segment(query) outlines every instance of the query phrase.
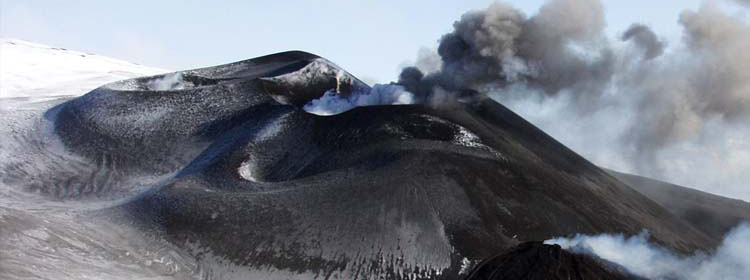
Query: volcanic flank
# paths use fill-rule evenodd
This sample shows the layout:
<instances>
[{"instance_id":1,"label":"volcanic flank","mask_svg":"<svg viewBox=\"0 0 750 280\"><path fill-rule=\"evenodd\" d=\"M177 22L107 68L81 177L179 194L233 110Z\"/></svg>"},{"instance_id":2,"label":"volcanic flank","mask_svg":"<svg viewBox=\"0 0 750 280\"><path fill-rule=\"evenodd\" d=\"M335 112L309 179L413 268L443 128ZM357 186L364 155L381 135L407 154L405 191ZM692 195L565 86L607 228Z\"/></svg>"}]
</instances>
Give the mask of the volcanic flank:
<instances>
[{"instance_id":1,"label":"volcanic flank","mask_svg":"<svg viewBox=\"0 0 750 280\"><path fill-rule=\"evenodd\" d=\"M113 170L108 181L126 177L128 182L100 187L98 174L55 177L58 183L35 186L41 192L60 199L109 198L120 196L133 186L147 184L147 190L115 209L147 232L164 239L199 261L206 274L221 278L285 279L456 279L465 276L476 264L526 241L539 241L576 234L623 233L631 236L648 229L654 242L681 254L714 247L718 241L698 230L581 157L501 105L487 98L453 103L449 106L411 105L359 107L333 116L312 115L302 107L331 89L344 97L370 90L367 85L325 59L295 50L224 65L112 83L56 107L45 113L65 147L84 158Z\"/></svg>"},{"instance_id":2,"label":"volcanic flank","mask_svg":"<svg viewBox=\"0 0 750 280\"><path fill-rule=\"evenodd\" d=\"M558 279L573 279L577 280L592 279L643 279L629 274L629 273L617 265L586 255L568 252L555 245L547 245L537 242L526 242L497 256L492 257L476 266L467 279L472 280L497 280L506 279L511 280L518 279L537 280Z\"/></svg>"}]
</instances>

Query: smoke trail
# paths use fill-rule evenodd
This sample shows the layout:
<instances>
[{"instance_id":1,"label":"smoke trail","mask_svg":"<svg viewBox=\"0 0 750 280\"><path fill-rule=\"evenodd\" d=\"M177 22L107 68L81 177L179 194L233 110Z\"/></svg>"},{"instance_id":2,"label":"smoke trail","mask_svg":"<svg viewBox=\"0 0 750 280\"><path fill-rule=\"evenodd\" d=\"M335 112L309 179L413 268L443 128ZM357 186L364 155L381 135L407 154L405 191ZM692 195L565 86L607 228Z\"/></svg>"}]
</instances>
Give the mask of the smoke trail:
<instances>
[{"instance_id":1,"label":"smoke trail","mask_svg":"<svg viewBox=\"0 0 750 280\"><path fill-rule=\"evenodd\" d=\"M662 248L648 242L648 234L644 233L638 236L626 237L622 235L609 235L605 234L596 236L578 235L572 238L557 238L544 241L548 244L557 244L565 249L581 253L591 254L620 265L636 275L650 279L722 279L735 280L746 279L750 272L750 254L746 253L750 250L750 224L742 224L728 233L720 246L711 254L699 253L690 257L679 257Z\"/></svg>"}]
</instances>

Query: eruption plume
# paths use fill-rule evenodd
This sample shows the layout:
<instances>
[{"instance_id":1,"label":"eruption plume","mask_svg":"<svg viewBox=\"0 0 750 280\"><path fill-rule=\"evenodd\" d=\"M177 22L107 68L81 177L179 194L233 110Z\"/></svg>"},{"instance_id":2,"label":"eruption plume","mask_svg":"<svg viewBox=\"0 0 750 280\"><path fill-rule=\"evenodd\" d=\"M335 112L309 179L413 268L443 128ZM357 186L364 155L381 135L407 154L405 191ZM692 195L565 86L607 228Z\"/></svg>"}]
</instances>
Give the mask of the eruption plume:
<instances>
[{"instance_id":1,"label":"eruption plume","mask_svg":"<svg viewBox=\"0 0 750 280\"><path fill-rule=\"evenodd\" d=\"M684 31L682 44L669 45L646 25L635 23L621 33L617 41L605 35L606 24L603 5L597 0L550 0L530 17L506 3L496 3L483 10L466 12L453 26L453 30L441 37L436 51L421 50L414 65L403 69L397 82L389 87L378 86L377 94L384 94L387 98L356 98L356 106L419 103L435 105L459 101L472 102L489 96L512 108L563 142L598 164L617 169L691 185L722 185L733 190L714 192L750 199L750 191L744 190L743 182L750 181L750 175L738 175L737 170L750 169L750 159L733 156L727 161L733 150L748 150L750 131L735 128L750 118L750 52L750 23L722 11L718 3L706 2L696 11L683 11L678 22ZM560 118L575 124L576 128L559 123ZM403 91L410 93L409 98L392 98L403 95ZM707 152L715 157L704 157ZM746 0L734 0L742 4Z\"/></svg>"},{"instance_id":2,"label":"eruption plume","mask_svg":"<svg viewBox=\"0 0 750 280\"><path fill-rule=\"evenodd\" d=\"M507 4L496 3L484 10L465 13L454 25L454 30L441 38L437 52L431 56L421 53L414 67L404 68L398 82L418 96L434 94L436 88L461 96L460 92L470 89L492 97L518 111L564 142L569 144L596 162L620 169L669 180L688 178L684 183L710 185L729 185L740 192L749 178L737 178L738 174L708 173L730 163L719 160L701 162L699 153L711 153L721 157L737 149L749 149L742 140L750 135L735 127L750 117L750 56L746 50L750 48L750 24L740 18L728 15L721 10L718 3L706 2L696 11L683 11L678 22L684 31L683 42L671 49L649 26L636 23L623 32L619 40L608 39L604 31L606 25L602 4L596 0L553 0L547 2L536 14L529 17ZM575 120L581 131L571 132L550 118ZM750 160L735 159L725 170L750 169ZM440 70L420 69L421 65L434 65L435 56L440 58ZM592 150L592 142L601 141L601 150ZM750 198L750 192L738 193L734 191L732 195ZM694 169L706 170L696 174Z\"/></svg>"}]
</instances>

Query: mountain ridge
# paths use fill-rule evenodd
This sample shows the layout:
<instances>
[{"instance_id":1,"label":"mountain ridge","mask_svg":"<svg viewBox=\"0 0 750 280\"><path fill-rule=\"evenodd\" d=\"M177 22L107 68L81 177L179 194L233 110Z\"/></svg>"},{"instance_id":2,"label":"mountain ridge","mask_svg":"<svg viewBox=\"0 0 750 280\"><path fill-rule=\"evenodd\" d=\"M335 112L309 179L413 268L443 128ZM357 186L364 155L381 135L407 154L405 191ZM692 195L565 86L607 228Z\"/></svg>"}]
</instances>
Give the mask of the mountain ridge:
<instances>
[{"instance_id":1,"label":"mountain ridge","mask_svg":"<svg viewBox=\"0 0 750 280\"><path fill-rule=\"evenodd\" d=\"M621 233L634 235L647 228L656 242L682 254L710 248L718 242L688 225L651 200L631 189L498 103L488 99L469 104L456 103L449 106L408 105L360 107L338 115L323 117L304 112L301 106L332 88L367 88L346 71L321 58L286 52L219 66L136 79L101 87L79 98L64 103L47 113L65 146L86 158L97 159L104 152L122 173L159 175L177 174L161 186L134 199L121 209L174 244L200 244L185 250L210 266L219 265L201 257L208 253L254 273L272 268L335 278L370 277L433 279L451 279L460 271L463 258L478 261L523 242L576 234ZM162 90L150 85L172 76L206 81ZM352 86L340 87L342 80Z\"/></svg>"},{"instance_id":2,"label":"mountain ridge","mask_svg":"<svg viewBox=\"0 0 750 280\"><path fill-rule=\"evenodd\" d=\"M21 168L5 170L4 182L24 187L56 202L82 204L117 198L126 203L94 211L92 216L114 213L121 225L137 224L138 229L181 249L178 254L195 258L206 273L224 278L244 278L252 274L264 279L319 278L453 279L464 276L468 267L527 242L577 234L619 233L633 235L648 229L654 242L683 254L712 249L719 242L666 208L585 159L502 105L486 98L470 104L452 103L444 106L414 105L360 107L334 116L318 116L303 111L303 105L334 88L346 96L370 87L328 60L303 52L284 52L234 63L125 80L99 86L88 93L58 105L45 113L45 118L67 151L96 168L71 174L56 172L32 174ZM132 196L122 198L133 185L147 189ZM29 184L30 179L45 184Z\"/></svg>"},{"instance_id":3,"label":"mountain ridge","mask_svg":"<svg viewBox=\"0 0 750 280\"><path fill-rule=\"evenodd\" d=\"M605 170L619 180L658 203L674 214L716 239L720 239L732 229L743 222L750 222L750 203L739 199L729 198L682 186L645 177L609 170Z\"/></svg>"}]
</instances>

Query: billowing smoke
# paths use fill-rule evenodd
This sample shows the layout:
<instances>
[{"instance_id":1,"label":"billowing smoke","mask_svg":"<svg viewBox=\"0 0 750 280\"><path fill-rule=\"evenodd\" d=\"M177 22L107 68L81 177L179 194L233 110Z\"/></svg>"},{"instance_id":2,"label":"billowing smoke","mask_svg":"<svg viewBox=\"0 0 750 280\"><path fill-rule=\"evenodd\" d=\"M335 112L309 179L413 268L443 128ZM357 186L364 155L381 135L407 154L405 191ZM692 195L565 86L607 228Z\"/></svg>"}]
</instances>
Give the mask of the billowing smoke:
<instances>
[{"instance_id":1,"label":"billowing smoke","mask_svg":"<svg viewBox=\"0 0 750 280\"><path fill-rule=\"evenodd\" d=\"M470 102L489 96L508 106L572 148L598 164L611 168L698 187L724 186L723 190L709 189L713 192L750 200L750 193L744 184L750 180L745 171L750 169L750 158L733 152L750 150L750 131L741 125L750 120L750 45L750 23L739 17L724 13L717 2L706 2L696 11L683 11L678 22L684 30L683 41L668 44L646 25L635 23L621 33L618 39L611 39L605 33L604 6L597 0L549 0L536 14L529 16L507 4L496 3L483 10L467 12L455 23L451 32L441 37L436 51L420 50L415 66L404 68L396 84L410 94L411 102L402 102L387 90L376 90L375 94L386 94L385 98L373 98L373 94L344 98L331 93L307 106L322 112L338 112L354 106L405 103L418 103L438 105L457 101ZM742 4L748 0L733 0Z\"/></svg>"},{"instance_id":2,"label":"billowing smoke","mask_svg":"<svg viewBox=\"0 0 750 280\"><path fill-rule=\"evenodd\" d=\"M677 280L700 279L721 279L734 280L747 279L750 272L750 224L742 224L728 233L720 246L713 252L701 253L688 257L675 256L667 250L648 242L648 233L643 233L637 236L627 237L620 235L610 235L606 234L593 236L579 235L572 238L555 238L544 242L548 244L557 244L565 249L576 252L595 255L601 258L620 265L636 275L650 279L672 279Z\"/></svg>"},{"instance_id":3,"label":"billowing smoke","mask_svg":"<svg viewBox=\"0 0 750 280\"><path fill-rule=\"evenodd\" d=\"M436 55L424 50L420 51L415 67L408 67L403 70L397 83L414 95L414 102L435 105L457 101L470 102L481 98L491 92L519 83L550 95L556 95L564 91L589 92L593 95L609 83L615 67L615 57L602 33L604 26L603 6L596 0L561 0L547 3L538 14L530 18L518 10L504 3L495 3L485 10L465 13L454 25L454 31L442 36ZM575 94L582 97L581 104L586 105L584 98L590 94ZM342 100L331 103L335 105L346 103ZM319 100L318 104L327 103Z\"/></svg>"},{"instance_id":4,"label":"billowing smoke","mask_svg":"<svg viewBox=\"0 0 750 280\"><path fill-rule=\"evenodd\" d=\"M648 60L655 58L663 54L665 47L665 43L658 39L657 35L647 26L637 23L632 25L626 30L622 36L623 41L632 41L639 47L643 49L644 53L644 58Z\"/></svg>"},{"instance_id":5,"label":"billowing smoke","mask_svg":"<svg viewBox=\"0 0 750 280\"><path fill-rule=\"evenodd\" d=\"M458 98L470 93L481 96L488 95L516 110L559 139L598 163L619 169L674 181L675 177L681 177L689 183L732 185L735 190L741 190L746 180L736 181L737 174L709 173L723 167L697 168L696 161L721 157L742 146L748 134L733 131L739 124L750 120L750 51L750 25L743 18L727 15L715 2L706 2L698 11L684 11L678 23L684 28L683 42L671 48L648 26L636 23L622 32L618 40L609 39L603 31L606 25L602 4L597 0L551 0L541 7L538 13L528 17L508 4L496 3L484 10L465 13L454 25L454 30L441 38L436 52L432 56L421 52L414 67L405 67L398 82L416 95L418 100L439 92L445 97L445 91ZM561 118L587 129L574 133L561 129ZM732 192L732 196L750 199L750 192L740 193ZM592 149L591 141L602 143L602 151ZM706 149L700 147L711 147L711 157L699 156ZM750 159L734 164L750 168ZM714 139L725 135L724 141ZM580 140L587 136L592 141Z\"/></svg>"},{"instance_id":6,"label":"billowing smoke","mask_svg":"<svg viewBox=\"0 0 750 280\"><path fill-rule=\"evenodd\" d=\"M602 34L604 25L603 6L596 0L565 1L551 1L542 8L538 14L530 18L518 10L504 3L495 3L485 10L465 13L454 25L454 31L441 37L437 55L425 50L420 51L415 67L408 67L403 70L397 83L414 96L412 102L435 105L457 101L468 102L482 98L490 92L520 83L550 95L555 95L564 91L589 92L593 95L606 85L612 77L615 61L613 52L607 47L608 43ZM387 104L368 101L387 101L393 98L372 98L375 93L390 93L386 90L363 94L364 98L357 96L342 98L332 93L307 105L308 112L339 112L357 106ZM577 94L582 97L580 104L587 106L586 94Z\"/></svg>"},{"instance_id":7,"label":"billowing smoke","mask_svg":"<svg viewBox=\"0 0 750 280\"><path fill-rule=\"evenodd\" d=\"M750 48L750 25L740 19L725 14L715 5L705 4L699 11L684 11L679 18L684 30L684 47L652 63L633 62L623 69L617 88L618 98L633 101L634 117L627 131L622 135L621 140L637 166L636 170L647 175L658 175L666 167L659 164L659 152L681 143L695 141L707 136L707 124L713 120L715 125L730 125L746 121L750 115L750 55L746 50Z\"/></svg>"},{"instance_id":8,"label":"billowing smoke","mask_svg":"<svg viewBox=\"0 0 750 280\"><path fill-rule=\"evenodd\" d=\"M518 10L504 3L495 3L485 10L465 13L454 25L454 31L443 36L440 41L437 53L441 60L439 71L420 71L420 65L435 65L435 63L424 63L424 59L434 60L434 56L423 54L419 56L415 67L405 68L398 82L419 96L428 96L438 89L452 93L460 98L473 91L483 95L519 84L550 96L574 90L582 99L581 105L587 105L587 95L596 95L609 83L615 68L615 56L603 34L604 23L603 6L596 0L550 1L534 16L528 17ZM428 72L424 76L419 72Z\"/></svg>"}]
</instances>

